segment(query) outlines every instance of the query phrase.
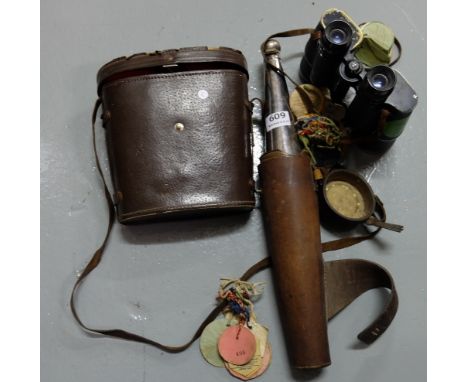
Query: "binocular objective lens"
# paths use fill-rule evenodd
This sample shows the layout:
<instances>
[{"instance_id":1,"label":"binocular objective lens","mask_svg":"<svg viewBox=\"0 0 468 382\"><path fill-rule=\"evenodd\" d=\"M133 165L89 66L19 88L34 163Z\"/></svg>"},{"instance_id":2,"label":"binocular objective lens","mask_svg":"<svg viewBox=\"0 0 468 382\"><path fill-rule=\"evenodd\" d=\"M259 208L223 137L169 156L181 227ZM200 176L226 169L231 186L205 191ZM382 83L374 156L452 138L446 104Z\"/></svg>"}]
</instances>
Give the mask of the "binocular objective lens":
<instances>
[{"instance_id":1,"label":"binocular objective lens","mask_svg":"<svg viewBox=\"0 0 468 382\"><path fill-rule=\"evenodd\" d=\"M334 44L342 44L346 39L346 32L341 29L333 29L330 33L330 35L331 39Z\"/></svg>"},{"instance_id":2,"label":"binocular objective lens","mask_svg":"<svg viewBox=\"0 0 468 382\"><path fill-rule=\"evenodd\" d=\"M381 89L387 86L387 85L389 81L387 77L383 74L377 74L373 76L371 80L372 85L377 89Z\"/></svg>"}]
</instances>

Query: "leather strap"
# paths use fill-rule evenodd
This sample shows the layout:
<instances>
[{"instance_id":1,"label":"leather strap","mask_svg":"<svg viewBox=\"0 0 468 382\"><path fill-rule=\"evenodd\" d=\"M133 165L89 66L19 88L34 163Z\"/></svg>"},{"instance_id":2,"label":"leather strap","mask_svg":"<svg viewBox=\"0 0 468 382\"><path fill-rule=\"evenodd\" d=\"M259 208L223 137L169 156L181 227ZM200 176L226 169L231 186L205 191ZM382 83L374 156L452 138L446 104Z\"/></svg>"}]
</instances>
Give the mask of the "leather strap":
<instances>
[{"instance_id":1,"label":"leather strap","mask_svg":"<svg viewBox=\"0 0 468 382\"><path fill-rule=\"evenodd\" d=\"M267 37L261 46L263 52L263 47L264 45L269 39L281 37L291 37L305 35L309 35L313 38L319 38L320 36L320 32L312 28L299 28L301 29L286 30L288 31L279 32L271 35Z\"/></svg>"},{"instance_id":2,"label":"leather strap","mask_svg":"<svg viewBox=\"0 0 468 382\"><path fill-rule=\"evenodd\" d=\"M391 292L387 303L381 314L374 321L358 334L358 339L367 344L373 343L390 325L398 309L398 297L393 279L389 272L384 268L376 263L365 260L357 259L344 259L333 261L325 262L326 297L327 301L327 315L329 320L339 313L359 296L369 290L377 288L386 288Z\"/></svg>"},{"instance_id":3,"label":"leather strap","mask_svg":"<svg viewBox=\"0 0 468 382\"><path fill-rule=\"evenodd\" d=\"M321 32L316 30L312 28L302 28L298 29L295 29L276 33L271 35L263 42L261 46L263 47L266 41L272 38L283 37L291 37L305 35L309 34L313 39L320 38ZM394 43L396 47L397 51L396 55L388 65L393 66L400 60L402 53L402 47L400 42L395 36ZM365 24L363 23L358 26L360 27Z\"/></svg>"},{"instance_id":4,"label":"leather strap","mask_svg":"<svg viewBox=\"0 0 468 382\"><path fill-rule=\"evenodd\" d=\"M264 48L266 42L271 39L281 37L291 37L305 35L309 35L313 39L317 39L321 37L321 32L311 28L300 28L302 29L297 29L280 32L270 35L261 45L261 50L263 54ZM311 105L308 95L304 91L288 74L281 69L276 67L265 61L265 65L274 71L286 77L290 81L294 84L300 95L302 99L305 104Z\"/></svg>"},{"instance_id":5,"label":"leather strap","mask_svg":"<svg viewBox=\"0 0 468 382\"><path fill-rule=\"evenodd\" d=\"M371 344L388 328L396 313L398 306L398 297L393 280L388 271L379 265L370 261L351 259L325 262L327 314L329 320L341 311L363 293L373 288L387 288L390 292L389 299L383 312L367 327L358 335L359 339L367 344ZM106 184L102 169L97 152L96 144L95 123L101 100L97 99L92 116L93 144L96 162L99 173L103 181L109 216L106 235L101 245L96 251L76 281L71 294L70 303L71 310L74 317L83 330L92 333L147 344L168 352L174 353L183 351L199 338L205 327L219 315L225 306L225 302L218 304L208 315L188 342L179 346L169 346L133 333L120 329L100 329L92 328L82 322L78 314L75 304L76 295L80 286L84 280L100 263L115 220L115 210L111 194ZM340 239L322 244L323 252L344 248L355 244L374 236L379 229L367 235L359 237ZM265 258L252 266L241 276L241 280L247 280L257 273L271 266L270 258Z\"/></svg>"}]
</instances>

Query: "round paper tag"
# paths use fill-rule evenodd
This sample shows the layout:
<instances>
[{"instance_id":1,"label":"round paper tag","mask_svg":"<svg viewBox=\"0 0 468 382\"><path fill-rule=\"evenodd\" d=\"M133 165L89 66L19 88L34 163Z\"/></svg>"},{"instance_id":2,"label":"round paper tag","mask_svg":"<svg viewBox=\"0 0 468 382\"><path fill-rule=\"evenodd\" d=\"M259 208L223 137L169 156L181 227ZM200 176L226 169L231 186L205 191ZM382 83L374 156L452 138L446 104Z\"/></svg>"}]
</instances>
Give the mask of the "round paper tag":
<instances>
[{"instance_id":1,"label":"round paper tag","mask_svg":"<svg viewBox=\"0 0 468 382\"><path fill-rule=\"evenodd\" d=\"M255 355L251 361L245 365L238 366L230 363L226 362L226 368L230 374L242 380L249 380L257 377L264 373L268 367L271 361L271 346L268 342L265 347L265 351L263 357L259 356L259 352L258 348Z\"/></svg>"},{"instance_id":2,"label":"round paper tag","mask_svg":"<svg viewBox=\"0 0 468 382\"><path fill-rule=\"evenodd\" d=\"M226 361L236 365L243 365L249 362L254 356L256 349L256 340L254 335L247 327L241 326L233 326L226 329L222 334L218 342L218 351L222 358Z\"/></svg>"},{"instance_id":3,"label":"round paper tag","mask_svg":"<svg viewBox=\"0 0 468 382\"><path fill-rule=\"evenodd\" d=\"M255 322L254 322L251 330L255 337L256 337L258 350L261 357L263 357L268 339L268 329L265 327Z\"/></svg>"},{"instance_id":4,"label":"round paper tag","mask_svg":"<svg viewBox=\"0 0 468 382\"><path fill-rule=\"evenodd\" d=\"M255 378L261 375L266 371L269 366L271 362L272 356L271 345L268 341L262 361L262 365L261 366L253 375L250 375L250 379Z\"/></svg>"},{"instance_id":5,"label":"round paper tag","mask_svg":"<svg viewBox=\"0 0 468 382\"><path fill-rule=\"evenodd\" d=\"M228 371L233 375L243 380L250 379L250 376L254 374L261 368L262 364L262 357L260 353L260 349L259 344L257 339L257 348L255 353L252 359L247 363L243 365L236 365L232 363L226 362L225 365Z\"/></svg>"},{"instance_id":6,"label":"round paper tag","mask_svg":"<svg viewBox=\"0 0 468 382\"><path fill-rule=\"evenodd\" d=\"M217 319L208 324L203 331L200 338L200 349L203 356L207 362L214 366L219 367L224 367L224 362L219 355L217 346L218 342L220 336L228 326L228 320L224 319Z\"/></svg>"}]
</instances>

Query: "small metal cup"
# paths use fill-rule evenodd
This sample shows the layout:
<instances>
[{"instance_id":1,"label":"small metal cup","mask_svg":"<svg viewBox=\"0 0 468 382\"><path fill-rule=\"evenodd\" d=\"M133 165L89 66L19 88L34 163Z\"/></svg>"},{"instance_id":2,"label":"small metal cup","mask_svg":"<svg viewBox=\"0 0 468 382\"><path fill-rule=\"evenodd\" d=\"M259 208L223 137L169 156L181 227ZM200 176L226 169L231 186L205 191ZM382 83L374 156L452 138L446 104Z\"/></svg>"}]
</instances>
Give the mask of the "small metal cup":
<instances>
[{"instance_id":1,"label":"small metal cup","mask_svg":"<svg viewBox=\"0 0 468 382\"><path fill-rule=\"evenodd\" d=\"M339 230L349 230L354 228L360 224L370 225L391 230L398 232L402 232L403 226L386 223L382 217L376 213L376 197L369 183L360 175L354 171L343 169L337 169L330 172L324 180L321 192L321 217L327 225Z\"/></svg>"}]
</instances>

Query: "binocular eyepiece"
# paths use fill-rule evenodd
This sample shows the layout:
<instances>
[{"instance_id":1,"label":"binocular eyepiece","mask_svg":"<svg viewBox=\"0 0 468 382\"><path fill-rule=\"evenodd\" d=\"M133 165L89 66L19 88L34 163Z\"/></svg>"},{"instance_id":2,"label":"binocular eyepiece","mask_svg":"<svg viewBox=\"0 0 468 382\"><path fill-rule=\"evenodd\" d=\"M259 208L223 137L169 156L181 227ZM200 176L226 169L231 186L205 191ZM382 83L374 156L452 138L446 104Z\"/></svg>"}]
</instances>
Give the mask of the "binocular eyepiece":
<instances>
[{"instance_id":1,"label":"binocular eyepiece","mask_svg":"<svg viewBox=\"0 0 468 382\"><path fill-rule=\"evenodd\" d=\"M346 107L345 125L350 128L352 136L371 138L372 143L366 147L372 151L384 151L390 147L403 130L406 123L417 102L417 95L402 75L387 65L378 65L367 69L354 55L353 49L357 47L362 39L362 34L357 26L345 13L333 8L324 14L308 41L301 61L299 75L302 82L311 84L319 88L327 88L330 92L331 100Z\"/></svg>"},{"instance_id":2,"label":"binocular eyepiece","mask_svg":"<svg viewBox=\"0 0 468 382\"><path fill-rule=\"evenodd\" d=\"M346 123L352 128L352 135L356 137L371 136L377 129L383 105L395 87L396 81L396 76L394 71L388 66L380 65L374 67L367 72L364 78L358 85L355 97L349 105L346 115Z\"/></svg>"},{"instance_id":3,"label":"binocular eyepiece","mask_svg":"<svg viewBox=\"0 0 468 382\"><path fill-rule=\"evenodd\" d=\"M331 87L336 71L350 48L352 40L352 30L349 24L342 20L335 20L328 24L325 29L318 27L315 34L311 36L306 46L305 51L300 67L300 77L302 82L309 83L319 87Z\"/></svg>"},{"instance_id":4,"label":"binocular eyepiece","mask_svg":"<svg viewBox=\"0 0 468 382\"><path fill-rule=\"evenodd\" d=\"M340 20L335 20L326 26L323 36L322 41L328 49L334 53L346 53L349 48L351 43L352 31L350 26L347 22Z\"/></svg>"},{"instance_id":5,"label":"binocular eyepiece","mask_svg":"<svg viewBox=\"0 0 468 382\"><path fill-rule=\"evenodd\" d=\"M390 94L393 90L395 85L396 79L395 72L388 66L384 65L380 65L374 67L368 71L364 79L359 88L358 93L366 93L373 99L378 102L384 101Z\"/></svg>"}]
</instances>

